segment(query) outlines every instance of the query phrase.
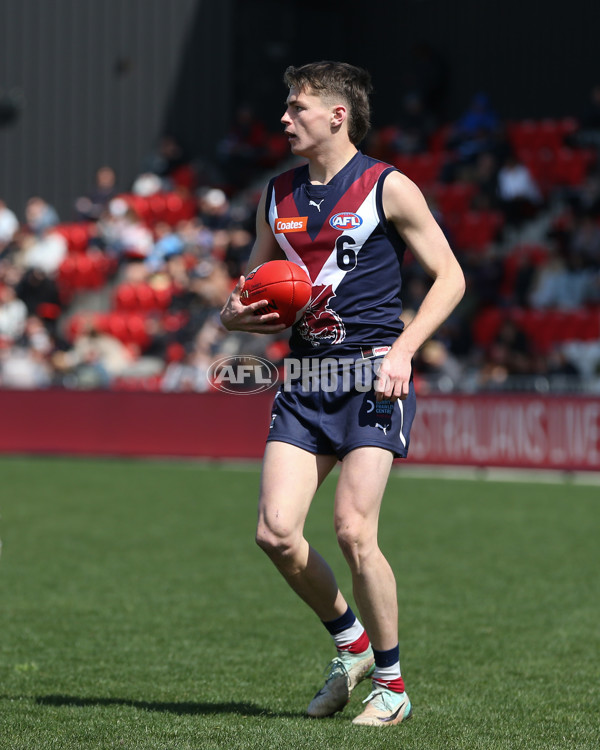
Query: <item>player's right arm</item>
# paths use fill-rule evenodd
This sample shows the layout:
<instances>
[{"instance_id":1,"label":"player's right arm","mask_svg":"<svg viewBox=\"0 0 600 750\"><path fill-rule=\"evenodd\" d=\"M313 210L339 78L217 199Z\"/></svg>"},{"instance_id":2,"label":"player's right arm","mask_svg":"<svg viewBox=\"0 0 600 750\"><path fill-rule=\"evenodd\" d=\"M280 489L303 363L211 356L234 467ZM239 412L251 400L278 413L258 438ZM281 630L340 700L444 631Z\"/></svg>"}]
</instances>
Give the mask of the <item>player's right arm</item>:
<instances>
[{"instance_id":1,"label":"player's right arm","mask_svg":"<svg viewBox=\"0 0 600 750\"><path fill-rule=\"evenodd\" d=\"M226 329L249 332L266 333L275 333L284 330L286 326L278 321L279 315L275 312L257 316L254 312L269 304L267 300L262 300L246 306L242 304L240 297L245 281L245 276L241 275L229 298L221 311L221 321ZM256 224L256 240L250 255L247 267L247 272L268 261L279 259L285 259L285 255L277 243L270 227L265 218L265 208L267 189L266 187L261 196L257 211Z\"/></svg>"}]
</instances>

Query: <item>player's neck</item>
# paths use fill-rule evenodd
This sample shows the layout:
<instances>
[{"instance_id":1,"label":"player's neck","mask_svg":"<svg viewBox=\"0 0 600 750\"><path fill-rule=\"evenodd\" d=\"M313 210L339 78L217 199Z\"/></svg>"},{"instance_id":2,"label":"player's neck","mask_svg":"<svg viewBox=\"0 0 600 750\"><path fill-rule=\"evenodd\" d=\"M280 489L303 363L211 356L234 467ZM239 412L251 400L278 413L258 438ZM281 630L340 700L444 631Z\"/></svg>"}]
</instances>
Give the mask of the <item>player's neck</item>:
<instances>
[{"instance_id":1,"label":"player's neck","mask_svg":"<svg viewBox=\"0 0 600 750\"><path fill-rule=\"evenodd\" d=\"M309 179L312 184L326 184L357 154L357 149L351 142L346 147L321 153L309 159Z\"/></svg>"}]
</instances>

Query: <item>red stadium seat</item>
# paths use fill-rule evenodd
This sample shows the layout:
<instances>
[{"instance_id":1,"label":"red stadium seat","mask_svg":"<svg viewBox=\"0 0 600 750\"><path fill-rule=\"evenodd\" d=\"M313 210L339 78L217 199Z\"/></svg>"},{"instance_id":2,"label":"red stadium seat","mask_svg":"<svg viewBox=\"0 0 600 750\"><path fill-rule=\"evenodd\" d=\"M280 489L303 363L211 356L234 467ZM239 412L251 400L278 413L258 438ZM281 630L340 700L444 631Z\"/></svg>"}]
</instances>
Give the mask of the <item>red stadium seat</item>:
<instances>
[{"instance_id":1,"label":"red stadium seat","mask_svg":"<svg viewBox=\"0 0 600 750\"><path fill-rule=\"evenodd\" d=\"M451 217L456 214L463 214L469 211L471 201L476 191L476 186L468 183L457 183L453 184L439 184L432 186L431 191L442 214L446 218Z\"/></svg>"},{"instance_id":2,"label":"red stadium seat","mask_svg":"<svg viewBox=\"0 0 600 750\"><path fill-rule=\"evenodd\" d=\"M420 154L412 156L402 155L397 156L392 159L392 164L398 169L405 174L420 187L429 186L437 182L439 178L442 166L447 158L447 152L436 152L438 153Z\"/></svg>"},{"instance_id":3,"label":"red stadium seat","mask_svg":"<svg viewBox=\"0 0 600 750\"><path fill-rule=\"evenodd\" d=\"M452 229L454 240L458 248L464 250L484 250L489 244L495 240L503 223L503 217L501 213L493 211L470 211L459 217Z\"/></svg>"},{"instance_id":4,"label":"red stadium seat","mask_svg":"<svg viewBox=\"0 0 600 750\"><path fill-rule=\"evenodd\" d=\"M589 168L595 157L593 151L562 148L557 153L555 157L553 179L553 184L558 185L576 186L583 183L586 177Z\"/></svg>"},{"instance_id":5,"label":"red stadium seat","mask_svg":"<svg viewBox=\"0 0 600 750\"><path fill-rule=\"evenodd\" d=\"M115 303L116 309L121 311L126 310L132 310L137 308L137 298L135 288L133 284L123 283L117 289L115 295Z\"/></svg>"},{"instance_id":6,"label":"red stadium seat","mask_svg":"<svg viewBox=\"0 0 600 750\"><path fill-rule=\"evenodd\" d=\"M136 309L141 310L151 310L156 308L156 303L153 289L148 284L143 283L136 285L135 290L137 301Z\"/></svg>"},{"instance_id":7,"label":"red stadium seat","mask_svg":"<svg viewBox=\"0 0 600 750\"><path fill-rule=\"evenodd\" d=\"M148 203L150 210L150 215L149 220L154 224L161 222L167 221L168 213L167 202L164 194L160 193L157 193L148 197Z\"/></svg>"},{"instance_id":8,"label":"red stadium seat","mask_svg":"<svg viewBox=\"0 0 600 750\"><path fill-rule=\"evenodd\" d=\"M525 120L509 123L507 129L508 133L508 137L514 151L519 152L525 150L531 150L536 148L537 124L532 120Z\"/></svg>"},{"instance_id":9,"label":"red stadium seat","mask_svg":"<svg viewBox=\"0 0 600 750\"><path fill-rule=\"evenodd\" d=\"M517 152L524 150L538 151L544 149L554 153L565 146L565 138L577 129L577 122L571 118L563 119L547 119L539 121L527 120L519 122L513 122L508 125L508 136L513 149Z\"/></svg>"},{"instance_id":10,"label":"red stadium seat","mask_svg":"<svg viewBox=\"0 0 600 750\"><path fill-rule=\"evenodd\" d=\"M169 287L153 287L152 289L154 296L155 302L155 306L160 309L164 310L168 308L171 302L172 296L172 289Z\"/></svg>"},{"instance_id":11,"label":"red stadium seat","mask_svg":"<svg viewBox=\"0 0 600 750\"><path fill-rule=\"evenodd\" d=\"M474 319L472 332L475 343L482 348L489 346L495 337L506 314L507 313L499 308L485 308Z\"/></svg>"},{"instance_id":12,"label":"red stadium seat","mask_svg":"<svg viewBox=\"0 0 600 750\"><path fill-rule=\"evenodd\" d=\"M192 198L184 198L176 193L171 193L165 196L166 205L165 220L173 227L181 221L193 218L197 212L197 208L196 201Z\"/></svg>"},{"instance_id":13,"label":"red stadium seat","mask_svg":"<svg viewBox=\"0 0 600 750\"><path fill-rule=\"evenodd\" d=\"M51 230L61 235L67 240L67 248L69 253L85 253L96 224L83 222L81 223L66 223L58 224Z\"/></svg>"},{"instance_id":14,"label":"red stadium seat","mask_svg":"<svg viewBox=\"0 0 600 750\"><path fill-rule=\"evenodd\" d=\"M142 350L148 346L150 339L147 330L145 317L141 314L132 313L127 316L126 321L127 334L126 341L137 344Z\"/></svg>"},{"instance_id":15,"label":"red stadium seat","mask_svg":"<svg viewBox=\"0 0 600 750\"><path fill-rule=\"evenodd\" d=\"M440 127L433 133L429 140L429 151L433 153L438 153L446 150L449 137L452 131L452 125L448 124Z\"/></svg>"},{"instance_id":16,"label":"red stadium seat","mask_svg":"<svg viewBox=\"0 0 600 750\"><path fill-rule=\"evenodd\" d=\"M128 193L117 196L121 199L124 200L131 209L138 217L143 222L148 223L151 218L151 209L147 198L133 194Z\"/></svg>"},{"instance_id":17,"label":"red stadium seat","mask_svg":"<svg viewBox=\"0 0 600 750\"><path fill-rule=\"evenodd\" d=\"M103 326L103 330L121 341L126 344L129 340L129 333L127 323L127 318L125 313L110 313L104 322Z\"/></svg>"}]
</instances>

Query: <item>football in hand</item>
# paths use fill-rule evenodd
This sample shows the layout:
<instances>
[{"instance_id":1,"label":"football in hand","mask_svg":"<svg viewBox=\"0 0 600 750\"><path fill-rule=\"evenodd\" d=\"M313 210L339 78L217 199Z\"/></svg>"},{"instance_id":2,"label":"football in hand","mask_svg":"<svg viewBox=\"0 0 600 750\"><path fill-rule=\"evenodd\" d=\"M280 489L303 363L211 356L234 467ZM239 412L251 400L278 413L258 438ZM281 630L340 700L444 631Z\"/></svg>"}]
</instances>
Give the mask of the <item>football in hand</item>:
<instances>
[{"instance_id":1,"label":"football in hand","mask_svg":"<svg viewBox=\"0 0 600 750\"><path fill-rule=\"evenodd\" d=\"M305 271L297 264L286 260L274 260L262 264L250 272L247 276L240 295L241 302L246 305L266 299L269 304L256 311L257 316L275 312L279 313L279 320L272 323L283 323L288 327L300 320L311 299L312 287L311 280Z\"/></svg>"}]
</instances>

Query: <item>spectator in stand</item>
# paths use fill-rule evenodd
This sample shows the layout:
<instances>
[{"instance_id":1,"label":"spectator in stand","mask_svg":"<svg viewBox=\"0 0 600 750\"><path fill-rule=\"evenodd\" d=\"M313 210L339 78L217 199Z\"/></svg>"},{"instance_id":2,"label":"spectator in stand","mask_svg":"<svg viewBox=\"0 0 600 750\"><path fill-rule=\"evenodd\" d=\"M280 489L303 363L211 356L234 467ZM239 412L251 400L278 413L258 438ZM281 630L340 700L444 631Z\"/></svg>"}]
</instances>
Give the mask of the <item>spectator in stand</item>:
<instances>
[{"instance_id":1,"label":"spectator in stand","mask_svg":"<svg viewBox=\"0 0 600 750\"><path fill-rule=\"evenodd\" d=\"M113 379L121 375L134 362L134 357L128 348L120 341L111 335L98 331L91 322L88 322L70 350L56 352L53 356L52 361L57 373L61 374L64 383L70 387L86 389L91 388L103 388L108 387Z\"/></svg>"},{"instance_id":2,"label":"spectator in stand","mask_svg":"<svg viewBox=\"0 0 600 750\"><path fill-rule=\"evenodd\" d=\"M155 243L146 260L146 264L149 271L154 272L160 270L168 259L175 255L181 255L185 249L185 245L183 240L177 232L168 224L162 222L157 224L154 230L156 237Z\"/></svg>"},{"instance_id":3,"label":"spectator in stand","mask_svg":"<svg viewBox=\"0 0 600 750\"><path fill-rule=\"evenodd\" d=\"M505 215L507 223L515 227L521 226L523 222L534 217L543 203L542 194L529 169L526 165L519 161L515 154L511 154L500 169L497 176L498 192L501 207Z\"/></svg>"},{"instance_id":4,"label":"spectator in stand","mask_svg":"<svg viewBox=\"0 0 600 750\"><path fill-rule=\"evenodd\" d=\"M536 361L533 344L527 335L514 321L507 317L503 321L494 339L485 354L485 358L480 375L480 384L485 387L493 387L502 385L508 377L513 376L532 375L536 370Z\"/></svg>"},{"instance_id":5,"label":"spectator in stand","mask_svg":"<svg viewBox=\"0 0 600 750\"><path fill-rule=\"evenodd\" d=\"M470 182L477 188L471 202L473 210L496 210L499 206L498 183L498 174L499 168L497 159L494 153L484 151L476 159L470 179Z\"/></svg>"},{"instance_id":6,"label":"spectator in stand","mask_svg":"<svg viewBox=\"0 0 600 750\"><path fill-rule=\"evenodd\" d=\"M0 199L0 254L8 244L14 239L19 228L19 222L13 211L9 209L4 201Z\"/></svg>"},{"instance_id":7,"label":"spectator in stand","mask_svg":"<svg viewBox=\"0 0 600 750\"><path fill-rule=\"evenodd\" d=\"M14 288L6 284L0 284L0 342L6 343L13 342L21 337L25 330L25 326L28 314L27 307L23 301L19 299Z\"/></svg>"},{"instance_id":8,"label":"spectator in stand","mask_svg":"<svg viewBox=\"0 0 600 750\"><path fill-rule=\"evenodd\" d=\"M238 279L245 271L255 239L253 234L243 227L239 226L234 226L229 233L229 241L225 255L224 261L231 279Z\"/></svg>"},{"instance_id":9,"label":"spectator in stand","mask_svg":"<svg viewBox=\"0 0 600 750\"><path fill-rule=\"evenodd\" d=\"M586 266L600 271L600 226L591 214L585 214L575 219L575 223L570 238L570 242L569 249L571 253L581 255Z\"/></svg>"},{"instance_id":10,"label":"spectator in stand","mask_svg":"<svg viewBox=\"0 0 600 750\"><path fill-rule=\"evenodd\" d=\"M465 113L453 124L445 146L454 154L443 166L441 176L442 182L452 182L458 179L469 179L476 163L481 154L488 153L494 154L497 159L504 158L505 142L502 132L500 119L492 107L488 96L484 93L479 93L473 99Z\"/></svg>"},{"instance_id":11,"label":"spectator in stand","mask_svg":"<svg viewBox=\"0 0 600 750\"><path fill-rule=\"evenodd\" d=\"M210 188L201 191L198 199L199 209L199 215L202 222L209 230L225 230L229 228L231 221L230 204L224 191L218 188Z\"/></svg>"},{"instance_id":12,"label":"spectator in stand","mask_svg":"<svg viewBox=\"0 0 600 750\"><path fill-rule=\"evenodd\" d=\"M444 344L435 337L425 343L415 358L415 369L420 379L420 393L427 391L427 382L435 378L442 390L453 391L460 383L463 369L459 361L455 358Z\"/></svg>"},{"instance_id":13,"label":"spectator in stand","mask_svg":"<svg viewBox=\"0 0 600 750\"><path fill-rule=\"evenodd\" d=\"M118 193L116 182L116 172L109 166L103 166L97 170L95 178L95 185L89 193L78 198L75 203L76 212L80 220L97 221L106 209L109 203Z\"/></svg>"},{"instance_id":14,"label":"spectator in stand","mask_svg":"<svg viewBox=\"0 0 600 750\"><path fill-rule=\"evenodd\" d=\"M492 134L496 133L500 125L500 120L497 114L493 108L489 97L486 93L480 92L474 96L465 112L455 123L449 138L449 142L452 146L460 148L464 143L467 143L481 133Z\"/></svg>"},{"instance_id":15,"label":"spectator in stand","mask_svg":"<svg viewBox=\"0 0 600 750\"><path fill-rule=\"evenodd\" d=\"M25 222L27 230L33 234L39 236L43 235L48 230L55 226L59 223L59 217L55 209L43 199L40 197L32 197L27 202L25 210Z\"/></svg>"},{"instance_id":16,"label":"spectator in stand","mask_svg":"<svg viewBox=\"0 0 600 750\"><path fill-rule=\"evenodd\" d=\"M68 251L67 241L63 235L49 228L40 233L24 237L21 246L22 263L26 268L35 269L50 277L55 277L63 260L67 257Z\"/></svg>"},{"instance_id":17,"label":"spectator in stand","mask_svg":"<svg viewBox=\"0 0 600 750\"><path fill-rule=\"evenodd\" d=\"M577 309L586 304L592 295L595 278L594 272L585 268L582 257L575 253L569 254L566 258L554 252L545 264L538 271L529 299L531 307L538 309L553 309L568 310Z\"/></svg>"},{"instance_id":18,"label":"spectator in stand","mask_svg":"<svg viewBox=\"0 0 600 750\"><path fill-rule=\"evenodd\" d=\"M182 359L171 362L166 369L161 382L161 390L168 392L180 391L204 392L209 390L210 386L208 378L210 365L218 358L218 347L224 336L224 330L214 313L206 321L195 337L191 349L184 354Z\"/></svg>"},{"instance_id":19,"label":"spectator in stand","mask_svg":"<svg viewBox=\"0 0 600 750\"><path fill-rule=\"evenodd\" d=\"M31 315L26 319L23 331L16 343L19 346L27 349L34 350L48 360L56 349L56 343L54 339L48 331L42 320L37 315Z\"/></svg>"},{"instance_id":20,"label":"spectator in stand","mask_svg":"<svg viewBox=\"0 0 600 750\"><path fill-rule=\"evenodd\" d=\"M19 346L0 351L0 387L24 390L31 390L48 387L52 384L53 372L44 355L35 349Z\"/></svg>"},{"instance_id":21,"label":"spectator in stand","mask_svg":"<svg viewBox=\"0 0 600 750\"><path fill-rule=\"evenodd\" d=\"M48 304L60 307L61 302L56 279L51 277L39 268L28 268L21 277L16 287L17 294L22 301L26 304L29 314L37 314L41 305Z\"/></svg>"},{"instance_id":22,"label":"spectator in stand","mask_svg":"<svg viewBox=\"0 0 600 750\"><path fill-rule=\"evenodd\" d=\"M214 244L214 239L213 232L207 227L203 223L199 217L195 217L189 220L180 222L177 227L178 233L182 240L184 245L184 252L188 252L199 258L203 258L211 255Z\"/></svg>"},{"instance_id":23,"label":"spectator in stand","mask_svg":"<svg viewBox=\"0 0 600 750\"><path fill-rule=\"evenodd\" d=\"M121 197L111 200L98 225L99 236L109 254L115 256L121 261L126 263L131 260L135 263L142 262L151 253L154 243L152 232L140 219L134 210Z\"/></svg>"},{"instance_id":24,"label":"spectator in stand","mask_svg":"<svg viewBox=\"0 0 600 750\"><path fill-rule=\"evenodd\" d=\"M8 304L13 306L12 311L16 314L12 321L3 321L9 325L10 337L4 340L4 346L0 350L0 386L18 389L27 389L42 388L51 385L53 378L53 370L50 364L50 359L56 348L56 343L39 317L33 315L28 317L26 309L22 301L15 298L9 292L7 297L11 298ZM2 323L4 307L0 307L0 327ZM4 295L10 287L5 287L3 291ZM14 307L15 303L21 303L18 307ZM3 333L0 329L0 340Z\"/></svg>"},{"instance_id":25,"label":"spectator in stand","mask_svg":"<svg viewBox=\"0 0 600 750\"><path fill-rule=\"evenodd\" d=\"M144 172L137 176L132 186L132 193L141 197L148 197L156 194L169 188L159 176L150 172Z\"/></svg>"}]
</instances>

